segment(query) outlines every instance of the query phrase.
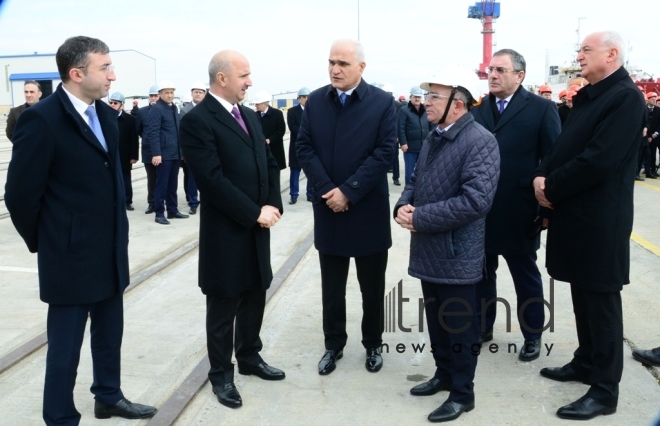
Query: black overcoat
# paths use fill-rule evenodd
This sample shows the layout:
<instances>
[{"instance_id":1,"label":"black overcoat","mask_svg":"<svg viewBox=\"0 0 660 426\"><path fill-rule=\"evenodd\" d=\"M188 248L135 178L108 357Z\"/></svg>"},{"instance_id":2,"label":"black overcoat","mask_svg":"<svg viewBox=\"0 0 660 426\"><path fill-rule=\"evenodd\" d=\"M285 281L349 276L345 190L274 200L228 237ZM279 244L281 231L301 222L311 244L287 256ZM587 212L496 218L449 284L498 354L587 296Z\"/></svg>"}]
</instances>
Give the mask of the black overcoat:
<instances>
[{"instance_id":1,"label":"black overcoat","mask_svg":"<svg viewBox=\"0 0 660 426\"><path fill-rule=\"evenodd\" d=\"M132 170L132 165L130 160L139 160L139 141L136 123L136 118L130 114L123 112L118 117L119 143L119 151L121 166L124 171Z\"/></svg>"},{"instance_id":2,"label":"black overcoat","mask_svg":"<svg viewBox=\"0 0 660 426\"><path fill-rule=\"evenodd\" d=\"M315 225L315 247L324 254L347 257L361 257L386 251L392 244L390 223L389 194L387 172L393 161L396 139L396 110L392 96L362 80L342 108L335 89L328 85L311 93L304 109L302 123L296 144L298 158L315 194L313 205ZM322 196L337 186L349 200L349 208L346 212L334 213L328 206Z\"/></svg>"},{"instance_id":3,"label":"black overcoat","mask_svg":"<svg viewBox=\"0 0 660 426\"><path fill-rule=\"evenodd\" d=\"M639 145L645 118L645 103L641 93L630 78L626 69L622 67L596 84L583 87L573 98L573 108L553 149L545 158L537 171L536 176L546 176L545 196L555 206L547 235L546 264L549 274L557 280L570 282L590 291L617 291L629 282L630 248L629 242L633 223L633 195Z\"/></svg>"},{"instance_id":4,"label":"black overcoat","mask_svg":"<svg viewBox=\"0 0 660 426\"><path fill-rule=\"evenodd\" d=\"M7 174L5 202L15 226L30 251L38 254L40 296L42 301L53 304L87 304L106 299L124 290L129 285L128 244L128 221L125 208L125 197L118 148L117 112L101 101L96 101L95 106L108 148L107 153L71 102L60 84L53 95L27 109L19 118L16 128L12 155Z\"/></svg>"},{"instance_id":5,"label":"black overcoat","mask_svg":"<svg viewBox=\"0 0 660 426\"><path fill-rule=\"evenodd\" d=\"M261 124L263 133L266 139L269 139L270 150L277 162L280 170L287 168L283 141L283 137L286 131L286 126L283 114L279 109L269 107L266 112L262 117L260 112L256 111L256 116Z\"/></svg>"},{"instance_id":6,"label":"black overcoat","mask_svg":"<svg viewBox=\"0 0 660 426\"><path fill-rule=\"evenodd\" d=\"M282 211L279 177L279 168L269 149L257 118L252 110L242 106L238 107L250 134L246 134L232 115L209 93L200 103L181 119L180 141L183 154L200 191L199 286L204 294L222 297L233 297L249 289L267 289L273 279L270 261L270 231L256 223L263 205L271 205Z\"/></svg>"},{"instance_id":7,"label":"black overcoat","mask_svg":"<svg viewBox=\"0 0 660 426\"><path fill-rule=\"evenodd\" d=\"M302 120L303 109L300 104L287 110L287 124L290 132L289 155L289 167L301 169L301 166L296 153L296 142Z\"/></svg>"},{"instance_id":8,"label":"black overcoat","mask_svg":"<svg viewBox=\"0 0 660 426\"><path fill-rule=\"evenodd\" d=\"M561 126L556 104L549 100L533 94L521 87L516 92L496 124L494 113L500 115L492 106L497 100L492 94L485 98L481 105L471 110L475 120L496 136L500 153L500 177L492 207L486 218L486 234L485 247L486 253L506 255L521 255L535 252L540 247L540 236L529 237L530 229L539 212L539 205L535 197L532 185L532 177L542 158L551 149L561 130Z\"/></svg>"}]
</instances>

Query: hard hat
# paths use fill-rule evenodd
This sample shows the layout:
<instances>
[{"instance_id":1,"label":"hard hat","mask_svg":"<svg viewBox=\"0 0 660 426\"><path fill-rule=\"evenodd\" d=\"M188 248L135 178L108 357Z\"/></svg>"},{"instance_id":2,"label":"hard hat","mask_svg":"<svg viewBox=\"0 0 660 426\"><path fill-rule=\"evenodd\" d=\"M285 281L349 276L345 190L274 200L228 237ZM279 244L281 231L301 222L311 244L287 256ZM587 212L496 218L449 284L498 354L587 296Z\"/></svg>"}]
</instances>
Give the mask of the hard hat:
<instances>
[{"instance_id":1,"label":"hard hat","mask_svg":"<svg viewBox=\"0 0 660 426\"><path fill-rule=\"evenodd\" d=\"M400 95L399 97L399 101L404 101L406 100L406 96L404 95Z\"/></svg>"},{"instance_id":2,"label":"hard hat","mask_svg":"<svg viewBox=\"0 0 660 426\"><path fill-rule=\"evenodd\" d=\"M648 101L651 98L656 97L657 99L658 95L656 92L655 92L647 92L645 96Z\"/></svg>"},{"instance_id":3,"label":"hard hat","mask_svg":"<svg viewBox=\"0 0 660 426\"><path fill-rule=\"evenodd\" d=\"M576 91L572 91L572 90L567 92L566 97L567 100L572 100L572 97L576 95L577 93Z\"/></svg>"},{"instance_id":4,"label":"hard hat","mask_svg":"<svg viewBox=\"0 0 660 426\"><path fill-rule=\"evenodd\" d=\"M159 87L158 85L154 85L150 87L149 91L149 95L158 95L159 93Z\"/></svg>"},{"instance_id":5,"label":"hard hat","mask_svg":"<svg viewBox=\"0 0 660 426\"><path fill-rule=\"evenodd\" d=\"M298 97L305 96L309 96L311 92L309 91L311 90L306 87L302 87L298 92L297 95Z\"/></svg>"},{"instance_id":6,"label":"hard hat","mask_svg":"<svg viewBox=\"0 0 660 426\"><path fill-rule=\"evenodd\" d=\"M192 96L189 94L187 94L183 96L182 101L183 102L191 102L192 100Z\"/></svg>"},{"instance_id":7,"label":"hard hat","mask_svg":"<svg viewBox=\"0 0 660 426\"><path fill-rule=\"evenodd\" d=\"M580 86L576 85L573 85L569 87L568 91L572 91L576 92L580 90Z\"/></svg>"},{"instance_id":8,"label":"hard hat","mask_svg":"<svg viewBox=\"0 0 660 426\"><path fill-rule=\"evenodd\" d=\"M562 90L559 94L559 96L558 94L560 101L563 98L565 98L568 92L567 90Z\"/></svg>"},{"instance_id":9,"label":"hard hat","mask_svg":"<svg viewBox=\"0 0 660 426\"><path fill-rule=\"evenodd\" d=\"M176 90L176 89L172 81L168 80L162 80L159 85L159 91L165 89L171 89Z\"/></svg>"},{"instance_id":10,"label":"hard hat","mask_svg":"<svg viewBox=\"0 0 660 426\"><path fill-rule=\"evenodd\" d=\"M199 81L195 81L192 86L191 91L197 89L206 91L206 86L203 82Z\"/></svg>"},{"instance_id":11,"label":"hard hat","mask_svg":"<svg viewBox=\"0 0 660 426\"><path fill-rule=\"evenodd\" d=\"M462 66L451 65L447 65L438 70L431 78L420 84L420 88L426 90L430 90L430 85L433 84L448 86L459 89L471 97L471 102L468 102L473 106L478 105L481 99L480 81L477 75L474 71Z\"/></svg>"},{"instance_id":12,"label":"hard hat","mask_svg":"<svg viewBox=\"0 0 660 426\"><path fill-rule=\"evenodd\" d=\"M260 91L255 94L255 97L252 101L256 104L267 102L270 102L272 98L271 97L269 93L265 91Z\"/></svg>"},{"instance_id":13,"label":"hard hat","mask_svg":"<svg viewBox=\"0 0 660 426\"><path fill-rule=\"evenodd\" d=\"M418 86L415 86L411 88L410 93L411 96L417 96L422 97L424 94L423 90Z\"/></svg>"},{"instance_id":14,"label":"hard hat","mask_svg":"<svg viewBox=\"0 0 660 426\"><path fill-rule=\"evenodd\" d=\"M112 94L109 99L111 100L118 101L124 104L125 98L123 94L119 92L116 92Z\"/></svg>"},{"instance_id":15,"label":"hard hat","mask_svg":"<svg viewBox=\"0 0 660 426\"><path fill-rule=\"evenodd\" d=\"M138 103L138 100L133 100L133 105L138 105L139 101Z\"/></svg>"},{"instance_id":16,"label":"hard hat","mask_svg":"<svg viewBox=\"0 0 660 426\"><path fill-rule=\"evenodd\" d=\"M380 88L384 91L389 93L393 93L394 91L393 85L386 83Z\"/></svg>"},{"instance_id":17,"label":"hard hat","mask_svg":"<svg viewBox=\"0 0 660 426\"><path fill-rule=\"evenodd\" d=\"M540 94L545 93L552 93L552 89L547 85L541 85L538 90L539 95Z\"/></svg>"}]
</instances>

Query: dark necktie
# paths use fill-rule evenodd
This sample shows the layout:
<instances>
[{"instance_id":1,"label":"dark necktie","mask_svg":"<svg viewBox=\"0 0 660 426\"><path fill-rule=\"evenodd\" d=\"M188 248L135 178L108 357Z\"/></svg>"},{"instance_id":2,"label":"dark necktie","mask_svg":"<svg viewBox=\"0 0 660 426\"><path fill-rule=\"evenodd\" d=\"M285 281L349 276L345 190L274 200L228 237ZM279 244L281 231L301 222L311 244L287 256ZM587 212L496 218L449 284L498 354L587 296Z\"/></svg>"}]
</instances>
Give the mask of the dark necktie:
<instances>
[{"instance_id":1,"label":"dark necktie","mask_svg":"<svg viewBox=\"0 0 660 426\"><path fill-rule=\"evenodd\" d=\"M249 135L249 132L246 126L238 109L235 105L231 112L234 117L245 132Z\"/></svg>"},{"instance_id":2,"label":"dark necktie","mask_svg":"<svg viewBox=\"0 0 660 426\"><path fill-rule=\"evenodd\" d=\"M107 146L101 127L97 114L95 107L89 105L85 112L89 119L89 126L96 137L105 151L107 152L108 150Z\"/></svg>"},{"instance_id":3,"label":"dark necktie","mask_svg":"<svg viewBox=\"0 0 660 426\"><path fill-rule=\"evenodd\" d=\"M506 103L508 101L504 100L498 100L499 110L500 115L504 112Z\"/></svg>"},{"instance_id":4,"label":"dark necktie","mask_svg":"<svg viewBox=\"0 0 660 426\"><path fill-rule=\"evenodd\" d=\"M341 93L340 98L340 102L342 106L342 108L345 104L346 98L347 96L345 92L343 93Z\"/></svg>"}]
</instances>

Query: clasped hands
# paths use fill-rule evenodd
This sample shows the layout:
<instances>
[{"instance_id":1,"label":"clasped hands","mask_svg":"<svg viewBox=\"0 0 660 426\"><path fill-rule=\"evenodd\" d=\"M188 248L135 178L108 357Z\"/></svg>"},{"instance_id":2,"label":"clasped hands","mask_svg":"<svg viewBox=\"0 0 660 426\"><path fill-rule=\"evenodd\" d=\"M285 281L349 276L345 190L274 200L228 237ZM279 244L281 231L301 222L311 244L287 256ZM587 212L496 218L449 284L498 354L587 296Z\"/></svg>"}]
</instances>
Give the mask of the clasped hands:
<instances>
[{"instance_id":1,"label":"clasped hands","mask_svg":"<svg viewBox=\"0 0 660 426\"><path fill-rule=\"evenodd\" d=\"M326 200L326 203L330 209L332 209L335 213L339 212L343 212L348 210L348 206L349 200L342 192L339 188L334 188L321 197Z\"/></svg>"},{"instance_id":2,"label":"clasped hands","mask_svg":"<svg viewBox=\"0 0 660 426\"><path fill-rule=\"evenodd\" d=\"M413 214L415 207L409 204L402 206L398 209L397 214L395 220L402 228L407 229L413 232L417 232L416 231L413 226Z\"/></svg>"},{"instance_id":3,"label":"clasped hands","mask_svg":"<svg viewBox=\"0 0 660 426\"><path fill-rule=\"evenodd\" d=\"M281 216L280 210L273 206L267 205L261 207L261 212L256 222L263 228L269 228L273 226L280 220Z\"/></svg>"}]
</instances>

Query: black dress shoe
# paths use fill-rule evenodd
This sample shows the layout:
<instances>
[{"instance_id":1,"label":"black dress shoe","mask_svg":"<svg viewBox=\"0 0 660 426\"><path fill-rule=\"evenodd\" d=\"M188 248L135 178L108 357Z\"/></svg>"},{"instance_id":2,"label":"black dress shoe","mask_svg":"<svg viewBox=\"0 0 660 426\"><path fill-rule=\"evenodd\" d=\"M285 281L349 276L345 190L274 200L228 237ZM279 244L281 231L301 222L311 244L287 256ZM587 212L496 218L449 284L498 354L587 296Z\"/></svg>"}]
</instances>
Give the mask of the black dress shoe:
<instances>
[{"instance_id":1,"label":"black dress shoe","mask_svg":"<svg viewBox=\"0 0 660 426\"><path fill-rule=\"evenodd\" d=\"M467 404L462 404L455 402L447 400L440 407L435 410L428 416L428 420L432 422L444 422L453 420L457 418L464 412L469 412L475 408L474 402Z\"/></svg>"},{"instance_id":2,"label":"black dress shoe","mask_svg":"<svg viewBox=\"0 0 660 426\"><path fill-rule=\"evenodd\" d=\"M153 204L149 204L147 210L145 210L145 214L150 214L154 213L155 209Z\"/></svg>"},{"instance_id":3,"label":"black dress shoe","mask_svg":"<svg viewBox=\"0 0 660 426\"><path fill-rule=\"evenodd\" d=\"M585 395L576 401L558 409L557 416L563 419L580 420L588 420L600 415L608 415L616 413L616 407L610 407L602 405L590 397Z\"/></svg>"},{"instance_id":4,"label":"black dress shoe","mask_svg":"<svg viewBox=\"0 0 660 426\"><path fill-rule=\"evenodd\" d=\"M235 386L234 383L226 383L222 386L213 386L213 393L216 394L218 400L221 404L226 406L230 408L237 408L242 406L242 399Z\"/></svg>"},{"instance_id":5,"label":"black dress shoe","mask_svg":"<svg viewBox=\"0 0 660 426\"><path fill-rule=\"evenodd\" d=\"M525 340L522 348L519 354L519 360L524 361L531 361L536 359L540 357L541 342L541 338L537 339L531 340Z\"/></svg>"},{"instance_id":6,"label":"black dress shoe","mask_svg":"<svg viewBox=\"0 0 660 426\"><path fill-rule=\"evenodd\" d=\"M570 363L561 367L551 368L543 368L540 372L541 375L547 378L558 381L563 382L572 381L581 382L588 385L587 378L582 376L576 372L572 365Z\"/></svg>"},{"instance_id":7,"label":"black dress shoe","mask_svg":"<svg viewBox=\"0 0 660 426\"><path fill-rule=\"evenodd\" d=\"M171 223L164 217L156 216L155 218L155 222L160 224L163 225L168 225Z\"/></svg>"},{"instance_id":8,"label":"black dress shoe","mask_svg":"<svg viewBox=\"0 0 660 426\"><path fill-rule=\"evenodd\" d=\"M381 354L379 348L370 348L365 351L367 352L365 366L367 371L375 373L379 371L383 367L383 362Z\"/></svg>"},{"instance_id":9,"label":"black dress shoe","mask_svg":"<svg viewBox=\"0 0 660 426\"><path fill-rule=\"evenodd\" d=\"M637 175L636 177L635 175L635 180L638 181L645 181L645 178L640 176L641 175Z\"/></svg>"},{"instance_id":10,"label":"black dress shoe","mask_svg":"<svg viewBox=\"0 0 660 426\"><path fill-rule=\"evenodd\" d=\"M451 384L443 382L436 378L433 378L428 381L415 386L410 389L410 393L415 396L428 396L433 395L440 391L447 391L451 389Z\"/></svg>"},{"instance_id":11,"label":"black dress shoe","mask_svg":"<svg viewBox=\"0 0 660 426\"><path fill-rule=\"evenodd\" d=\"M396 180L393 180L393 184L396 186L401 186L401 184L399 180L398 179L394 179Z\"/></svg>"},{"instance_id":12,"label":"black dress shoe","mask_svg":"<svg viewBox=\"0 0 660 426\"><path fill-rule=\"evenodd\" d=\"M493 331L491 330L492 331L484 332L480 333L479 338L479 345L482 345L483 343L488 342L493 340Z\"/></svg>"},{"instance_id":13,"label":"black dress shoe","mask_svg":"<svg viewBox=\"0 0 660 426\"><path fill-rule=\"evenodd\" d=\"M130 211L134 211L134 208L132 204L127 204L126 206L126 210Z\"/></svg>"},{"instance_id":14,"label":"black dress shoe","mask_svg":"<svg viewBox=\"0 0 660 426\"><path fill-rule=\"evenodd\" d=\"M239 365L238 370L239 374L246 375L255 375L259 377L264 380L281 380L285 378L285 374L282 370L269 366L266 362L262 361L255 365Z\"/></svg>"},{"instance_id":15,"label":"black dress shoe","mask_svg":"<svg viewBox=\"0 0 660 426\"><path fill-rule=\"evenodd\" d=\"M177 211L176 213L172 214L168 213L167 218L170 219L174 219L172 218L178 219L182 219L189 218L189 216L187 215L185 215Z\"/></svg>"},{"instance_id":16,"label":"black dress shoe","mask_svg":"<svg viewBox=\"0 0 660 426\"><path fill-rule=\"evenodd\" d=\"M644 176L648 179L657 179L657 177L655 175L651 175L647 174Z\"/></svg>"},{"instance_id":17,"label":"black dress shoe","mask_svg":"<svg viewBox=\"0 0 660 426\"><path fill-rule=\"evenodd\" d=\"M320 375L327 375L334 371L336 367L336 361L343 357L343 350L335 351L337 350L326 350L318 365L318 371Z\"/></svg>"},{"instance_id":18,"label":"black dress shoe","mask_svg":"<svg viewBox=\"0 0 660 426\"><path fill-rule=\"evenodd\" d=\"M114 405L108 405L96 399L94 407L94 414L97 419L107 419L113 416L129 419L140 419L152 417L156 414L157 409L154 407L141 404L133 403L124 398Z\"/></svg>"},{"instance_id":19,"label":"black dress shoe","mask_svg":"<svg viewBox=\"0 0 660 426\"><path fill-rule=\"evenodd\" d=\"M635 359L647 365L656 366L660 366L660 347L649 350L641 350L637 349L633 350L632 354Z\"/></svg>"},{"instance_id":20,"label":"black dress shoe","mask_svg":"<svg viewBox=\"0 0 660 426\"><path fill-rule=\"evenodd\" d=\"M297 200L297 197L291 197L289 203L291 205L296 204Z\"/></svg>"},{"instance_id":21,"label":"black dress shoe","mask_svg":"<svg viewBox=\"0 0 660 426\"><path fill-rule=\"evenodd\" d=\"M197 206L191 206L189 212L190 215L195 215L197 211Z\"/></svg>"}]
</instances>

